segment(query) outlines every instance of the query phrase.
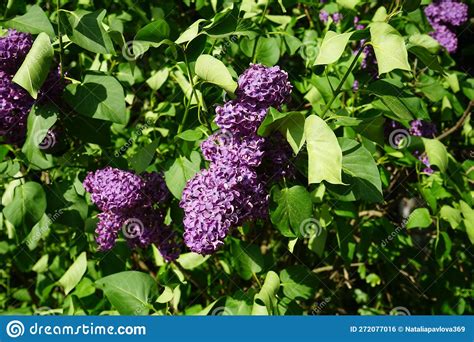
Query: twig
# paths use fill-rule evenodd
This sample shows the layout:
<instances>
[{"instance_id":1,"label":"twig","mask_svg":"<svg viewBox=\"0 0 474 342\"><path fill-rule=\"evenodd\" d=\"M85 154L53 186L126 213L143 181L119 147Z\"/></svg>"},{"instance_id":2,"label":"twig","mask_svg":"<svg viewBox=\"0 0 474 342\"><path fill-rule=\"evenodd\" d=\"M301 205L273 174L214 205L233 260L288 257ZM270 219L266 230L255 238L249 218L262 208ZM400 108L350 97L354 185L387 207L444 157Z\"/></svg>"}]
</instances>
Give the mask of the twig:
<instances>
[{"instance_id":1,"label":"twig","mask_svg":"<svg viewBox=\"0 0 474 342\"><path fill-rule=\"evenodd\" d=\"M468 106L465 111L461 117L455 125L438 136L437 135L436 139L440 140L448 136L457 130L461 127L462 127L466 119L470 113L471 109L474 105L474 100L471 100L468 105Z\"/></svg>"},{"instance_id":2,"label":"twig","mask_svg":"<svg viewBox=\"0 0 474 342\"><path fill-rule=\"evenodd\" d=\"M386 214L384 212L376 210L366 210L364 211L360 211L359 213L359 217L368 216L369 218L372 217L382 217Z\"/></svg>"}]
</instances>

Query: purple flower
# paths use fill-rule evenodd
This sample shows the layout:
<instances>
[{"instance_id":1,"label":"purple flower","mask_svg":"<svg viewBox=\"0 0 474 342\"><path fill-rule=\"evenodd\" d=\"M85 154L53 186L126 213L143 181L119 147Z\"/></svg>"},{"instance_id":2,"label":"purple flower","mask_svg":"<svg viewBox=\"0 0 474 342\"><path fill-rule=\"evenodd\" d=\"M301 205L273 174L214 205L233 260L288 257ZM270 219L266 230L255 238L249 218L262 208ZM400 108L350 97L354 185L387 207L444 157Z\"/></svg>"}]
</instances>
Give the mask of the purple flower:
<instances>
[{"instance_id":1,"label":"purple flower","mask_svg":"<svg viewBox=\"0 0 474 342\"><path fill-rule=\"evenodd\" d=\"M359 90L359 82L358 80L354 80L352 87L352 89L355 93L356 92Z\"/></svg>"},{"instance_id":2,"label":"purple flower","mask_svg":"<svg viewBox=\"0 0 474 342\"><path fill-rule=\"evenodd\" d=\"M7 35L0 38L0 69L13 75L22 63L24 59L31 47L33 42L31 34L19 32L10 28Z\"/></svg>"},{"instance_id":3,"label":"purple flower","mask_svg":"<svg viewBox=\"0 0 474 342\"><path fill-rule=\"evenodd\" d=\"M169 194L165 181L162 174L155 172L150 173L145 173L141 175L145 182L144 191L144 195L146 198L145 202L151 205L164 202L168 198Z\"/></svg>"},{"instance_id":4,"label":"purple flower","mask_svg":"<svg viewBox=\"0 0 474 342\"><path fill-rule=\"evenodd\" d=\"M360 19L358 18L360 17L355 16L353 21L355 29L357 30L361 30L365 29L365 26L361 24L359 24Z\"/></svg>"},{"instance_id":5,"label":"purple flower","mask_svg":"<svg viewBox=\"0 0 474 342\"><path fill-rule=\"evenodd\" d=\"M263 106L256 106L243 100L239 99L235 100L229 101L223 105L216 108L216 117L215 122L221 129L231 131L235 134L248 134L256 131L265 117L267 110L267 108Z\"/></svg>"},{"instance_id":6,"label":"purple flower","mask_svg":"<svg viewBox=\"0 0 474 342\"><path fill-rule=\"evenodd\" d=\"M138 206L142 204L145 190L145 181L139 176L133 173L110 167L103 168L94 172L89 172L83 183L84 187L91 195L92 201L103 211L117 211L125 209L130 209Z\"/></svg>"},{"instance_id":7,"label":"purple flower","mask_svg":"<svg viewBox=\"0 0 474 342\"><path fill-rule=\"evenodd\" d=\"M103 212L98 214L99 221L95 230L96 234L96 242L100 251L107 251L113 248L118 237L120 231L126 219L123 215L111 212Z\"/></svg>"},{"instance_id":8,"label":"purple flower","mask_svg":"<svg viewBox=\"0 0 474 342\"><path fill-rule=\"evenodd\" d=\"M434 173L434 171L431 167L431 165L428 157L426 153L420 153L420 151L416 150L413 153L413 155L417 157L419 161L420 161L424 164L425 168L423 168L422 172L427 174L430 175Z\"/></svg>"},{"instance_id":9,"label":"purple flower","mask_svg":"<svg viewBox=\"0 0 474 342\"><path fill-rule=\"evenodd\" d=\"M341 13L337 12L332 15L332 18L335 24L338 24L341 20L342 22L343 16Z\"/></svg>"},{"instance_id":10,"label":"purple flower","mask_svg":"<svg viewBox=\"0 0 474 342\"><path fill-rule=\"evenodd\" d=\"M319 14L319 17L320 21L324 23L324 24L328 24L327 23L329 19L329 13L327 11L323 10L321 10Z\"/></svg>"},{"instance_id":11,"label":"purple flower","mask_svg":"<svg viewBox=\"0 0 474 342\"><path fill-rule=\"evenodd\" d=\"M169 261L178 257L180 249L176 234L169 227L164 224L164 212L157 206L167 199L168 194L163 177L158 173L146 173L140 176L130 172L109 167L88 174L83 183L86 190L91 193L91 199L103 212L98 215L99 221L96 231L96 239L99 249L103 251L109 250L114 246L121 230L130 248L144 248L152 244L156 243L165 260Z\"/></svg>"},{"instance_id":12,"label":"purple flower","mask_svg":"<svg viewBox=\"0 0 474 342\"><path fill-rule=\"evenodd\" d=\"M209 138L202 142L201 149L206 160L220 165L239 166L248 167L246 166L255 167L261 164L263 154L263 147L264 139L254 134L241 138L233 136L229 131L222 131L210 136Z\"/></svg>"},{"instance_id":13,"label":"purple flower","mask_svg":"<svg viewBox=\"0 0 474 342\"><path fill-rule=\"evenodd\" d=\"M278 107L288 100L292 90L292 86L288 80L288 75L285 71L281 70L279 66L270 67L266 67L260 64L251 64L251 66L239 77L237 95L241 101L247 102L250 105L254 105L261 108Z\"/></svg>"},{"instance_id":14,"label":"purple flower","mask_svg":"<svg viewBox=\"0 0 474 342\"><path fill-rule=\"evenodd\" d=\"M0 70L0 136L4 137L5 142L13 144L20 144L24 141L26 134L26 123L28 114L34 101L24 89L12 82L12 76L4 71Z\"/></svg>"},{"instance_id":15,"label":"purple flower","mask_svg":"<svg viewBox=\"0 0 474 342\"><path fill-rule=\"evenodd\" d=\"M244 167L236 168L223 165L211 164L210 168L202 170L193 177L186 185L180 204L186 214L183 222L185 227L184 240L187 246L194 252L205 255L213 253L223 245L223 241L231 229L248 219L260 216L262 212L262 208L266 208L267 195L258 181L256 173L250 169Z\"/></svg>"},{"instance_id":16,"label":"purple flower","mask_svg":"<svg viewBox=\"0 0 474 342\"><path fill-rule=\"evenodd\" d=\"M458 44L458 39L455 32L455 27L464 24L468 19L468 6L463 3L457 2L453 0L437 0L426 7L424 11L427 18L434 30L430 35L440 43L449 53L453 53L457 50Z\"/></svg>"},{"instance_id":17,"label":"purple flower","mask_svg":"<svg viewBox=\"0 0 474 342\"><path fill-rule=\"evenodd\" d=\"M437 24L442 24L446 25L459 26L465 23L468 19L468 8L467 4L462 3L452 0L439 0L433 2L425 8L424 12L429 22L433 27Z\"/></svg>"},{"instance_id":18,"label":"purple flower","mask_svg":"<svg viewBox=\"0 0 474 342\"><path fill-rule=\"evenodd\" d=\"M200 144L205 159L210 162L210 167L199 172L186 184L180 204L185 213L183 222L185 227L184 242L194 252L205 255L213 253L224 244L224 240L233 228L249 220L266 217L268 213L268 195L264 183L277 173L276 177L288 175L287 163L288 159L284 149L289 145L257 136L257 130L270 106L279 107L290 95L292 87L288 80L288 75L278 67L265 67L254 63L240 76L236 100L232 100L216 109L216 122L221 129ZM265 158L275 161L271 169L266 170L260 166Z\"/></svg>"},{"instance_id":19,"label":"purple flower","mask_svg":"<svg viewBox=\"0 0 474 342\"><path fill-rule=\"evenodd\" d=\"M291 162L293 155L293 151L283 136L278 132L265 139L264 150L264 157L262 165L258 170L258 173L265 184L271 181L277 181L283 178L292 178L295 174L295 169Z\"/></svg>"},{"instance_id":20,"label":"purple flower","mask_svg":"<svg viewBox=\"0 0 474 342\"><path fill-rule=\"evenodd\" d=\"M441 24L434 25L435 31L430 33L433 38L438 41L440 45L444 47L449 53L455 53L458 47L458 39L455 32L446 26Z\"/></svg>"},{"instance_id":21,"label":"purple flower","mask_svg":"<svg viewBox=\"0 0 474 342\"><path fill-rule=\"evenodd\" d=\"M11 144L20 145L24 142L26 135L26 127L28 114L35 101L24 89L12 82L13 76L19 68L32 45L32 38L30 34L18 32L14 30L9 30L7 36L0 38L0 136L4 136L4 141ZM39 92L37 103L44 102L49 99L59 103L60 96L64 88L64 84L59 75L58 69L50 72L45 82Z\"/></svg>"},{"instance_id":22,"label":"purple flower","mask_svg":"<svg viewBox=\"0 0 474 342\"><path fill-rule=\"evenodd\" d=\"M61 99L61 95L64 89L66 84L61 77L59 64L57 67L52 69L49 73L39 92L37 102L40 103L51 102L57 105L60 104Z\"/></svg>"},{"instance_id":23,"label":"purple flower","mask_svg":"<svg viewBox=\"0 0 474 342\"><path fill-rule=\"evenodd\" d=\"M433 123L417 119L418 120L415 120L411 121L410 126L410 131L409 129L410 134L414 136L427 137L433 137L436 133L436 127Z\"/></svg>"}]
</instances>

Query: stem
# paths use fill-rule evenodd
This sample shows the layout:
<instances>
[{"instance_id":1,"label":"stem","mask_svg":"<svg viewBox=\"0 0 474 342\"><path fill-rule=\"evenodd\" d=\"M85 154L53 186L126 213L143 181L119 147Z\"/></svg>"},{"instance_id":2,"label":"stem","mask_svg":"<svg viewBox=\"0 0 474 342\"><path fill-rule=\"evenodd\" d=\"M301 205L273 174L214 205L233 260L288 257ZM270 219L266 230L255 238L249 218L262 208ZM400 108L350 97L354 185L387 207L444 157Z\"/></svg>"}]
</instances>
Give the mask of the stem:
<instances>
[{"instance_id":1,"label":"stem","mask_svg":"<svg viewBox=\"0 0 474 342\"><path fill-rule=\"evenodd\" d=\"M259 25L262 25L266 13L269 5L271 1L272 0L267 0L266 4L265 5L264 9L262 13L262 15L260 19Z\"/></svg>"},{"instance_id":2,"label":"stem","mask_svg":"<svg viewBox=\"0 0 474 342\"><path fill-rule=\"evenodd\" d=\"M465 111L461 117L455 125L438 136L435 139L440 140L448 136L454 132L462 126L467 118L471 111L471 109L474 105L474 100L471 100L468 105L468 106Z\"/></svg>"},{"instance_id":3,"label":"stem","mask_svg":"<svg viewBox=\"0 0 474 342\"><path fill-rule=\"evenodd\" d=\"M257 283L260 289L262 288L262 285L260 281L255 273L252 273L252 275L254 279Z\"/></svg>"},{"instance_id":4,"label":"stem","mask_svg":"<svg viewBox=\"0 0 474 342\"><path fill-rule=\"evenodd\" d=\"M64 77L63 68L63 57L62 57L64 49L62 38L60 22L60 0L57 0L57 26L59 42L60 50L59 59L60 77L62 78Z\"/></svg>"},{"instance_id":5,"label":"stem","mask_svg":"<svg viewBox=\"0 0 474 342\"><path fill-rule=\"evenodd\" d=\"M325 115L330 108L332 104L335 100L336 98L339 94L343 85L356 63L365 46L365 44L359 48L359 49L357 53L343 77L335 90L333 95L330 101L323 112L321 116L323 119Z\"/></svg>"},{"instance_id":6,"label":"stem","mask_svg":"<svg viewBox=\"0 0 474 342\"><path fill-rule=\"evenodd\" d=\"M188 75L189 80L191 87L192 92L186 107L185 110L181 124L179 125L177 133L181 133L188 116L189 110L193 97L195 97L197 102L198 108L200 107L200 102L194 88L194 82L192 76L191 70L187 59L186 53L184 53L184 56L186 68Z\"/></svg>"}]
</instances>

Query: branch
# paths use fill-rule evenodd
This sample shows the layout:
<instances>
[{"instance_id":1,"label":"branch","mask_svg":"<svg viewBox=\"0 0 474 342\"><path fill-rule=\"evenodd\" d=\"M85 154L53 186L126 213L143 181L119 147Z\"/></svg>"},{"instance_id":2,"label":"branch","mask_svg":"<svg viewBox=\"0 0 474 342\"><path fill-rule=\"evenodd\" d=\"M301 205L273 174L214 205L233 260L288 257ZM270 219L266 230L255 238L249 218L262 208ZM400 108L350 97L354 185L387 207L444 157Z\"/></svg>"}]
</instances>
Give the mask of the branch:
<instances>
[{"instance_id":1,"label":"branch","mask_svg":"<svg viewBox=\"0 0 474 342\"><path fill-rule=\"evenodd\" d=\"M437 135L436 139L440 140L448 136L460 128L464 123L471 111L471 109L474 105L474 100L471 100L469 103L467 108L461 117L455 125L438 136Z\"/></svg>"}]
</instances>

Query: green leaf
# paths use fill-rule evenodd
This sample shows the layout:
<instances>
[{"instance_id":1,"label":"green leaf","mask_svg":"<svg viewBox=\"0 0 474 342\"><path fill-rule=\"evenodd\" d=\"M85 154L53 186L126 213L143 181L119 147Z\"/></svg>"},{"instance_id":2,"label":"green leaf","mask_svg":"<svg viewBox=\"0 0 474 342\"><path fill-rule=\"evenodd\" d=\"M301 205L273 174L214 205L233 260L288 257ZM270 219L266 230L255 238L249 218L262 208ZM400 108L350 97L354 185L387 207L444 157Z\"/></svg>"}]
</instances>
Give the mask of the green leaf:
<instances>
[{"instance_id":1,"label":"green leaf","mask_svg":"<svg viewBox=\"0 0 474 342\"><path fill-rule=\"evenodd\" d=\"M237 273L245 280L251 279L253 274L256 274L262 271L264 266L264 259L259 247L259 246L251 244L235 239L231 239L231 253L234 260Z\"/></svg>"},{"instance_id":2,"label":"green leaf","mask_svg":"<svg viewBox=\"0 0 474 342\"><path fill-rule=\"evenodd\" d=\"M399 33L398 31L388 24L384 22L374 22L370 24L371 41L377 59L378 71L379 75L397 69L410 71L410 67L408 61L407 52L403 37Z\"/></svg>"},{"instance_id":3,"label":"green leaf","mask_svg":"<svg viewBox=\"0 0 474 342\"><path fill-rule=\"evenodd\" d=\"M293 186L295 187L281 189L274 192L274 200L277 204L277 208L271 212L271 220L285 237L293 237L297 236L302 237L306 236L308 231L311 227L313 212L313 208L310 193L302 186Z\"/></svg>"},{"instance_id":4,"label":"green leaf","mask_svg":"<svg viewBox=\"0 0 474 342\"><path fill-rule=\"evenodd\" d=\"M226 37L236 32L238 22L239 12L238 6L234 6L233 8L228 7L221 12L217 13L211 20L210 24L206 25L202 30L211 37L216 38L221 38Z\"/></svg>"},{"instance_id":5,"label":"green leaf","mask_svg":"<svg viewBox=\"0 0 474 342\"><path fill-rule=\"evenodd\" d=\"M155 139L155 140L148 144L144 147L139 150L137 154L132 157L129 162L130 167L137 173L141 173L145 171L152 161L155 155L157 148L159 144L159 139Z\"/></svg>"},{"instance_id":6,"label":"green leaf","mask_svg":"<svg viewBox=\"0 0 474 342\"><path fill-rule=\"evenodd\" d=\"M274 108L270 108L268 113L258 130L258 134L265 137L270 135L275 130L277 130L284 135L286 139L292 148L294 153L298 154L300 150L304 145L305 141L304 129L305 117L303 113L299 112L280 112Z\"/></svg>"},{"instance_id":7,"label":"green leaf","mask_svg":"<svg viewBox=\"0 0 474 342\"><path fill-rule=\"evenodd\" d=\"M49 129L56 123L58 116L57 108L52 105L44 105L42 106L33 106L28 116L27 123L27 135L26 140L22 148L22 151L31 163L41 168L47 168L52 166L52 160L46 156L44 154L41 150L52 146L57 141L48 140L44 141Z\"/></svg>"},{"instance_id":8,"label":"green leaf","mask_svg":"<svg viewBox=\"0 0 474 342\"><path fill-rule=\"evenodd\" d=\"M166 21L162 19L158 19L148 24L140 29L135 36L133 43L133 56L137 58L142 55L151 47L158 47L163 44L168 37L170 32L170 28Z\"/></svg>"},{"instance_id":9,"label":"green leaf","mask_svg":"<svg viewBox=\"0 0 474 342\"><path fill-rule=\"evenodd\" d=\"M154 74L148 79L147 78L146 82L151 89L155 91L159 90L167 80L169 76L169 68L165 68L158 71Z\"/></svg>"},{"instance_id":10,"label":"green leaf","mask_svg":"<svg viewBox=\"0 0 474 342\"><path fill-rule=\"evenodd\" d=\"M50 38L54 38L55 34L53 27L46 14L38 5L34 5L29 7L27 11L24 15L16 17L7 21L3 25L7 28L12 28L17 30L21 32L27 32L33 34L39 34L43 32L47 34Z\"/></svg>"},{"instance_id":11,"label":"green leaf","mask_svg":"<svg viewBox=\"0 0 474 342\"><path fill-rule=\"evenodd\" d=\"M191 160L189 160L185 157L181 156L175 160L169 169L164 172L166 184L171 193L178 199L181 199L182 192L185 186L187 181L193 177L200 169L201 158L198 152L194 151L191 155Z\"/></svg>"},{"instance_id":12,"label":"green leaf","mask_svg":"<svg viewBox=\"0 0 474 342\"><path fill-rule=\"evenodd\" d=\"M91 12L83 10L77 10L73 12L65 11L60 12L60 20L70 40L79 46L87 50L95 53L112 54L115 52L112 42L102 23L106 14L106 10L98 10L94 12Z\"/></svg>"},{"instance_id":13,"label":"green leaf","mask_svg":"<svg viewBox=\"0 0 474 342\"><path fill-rule=\"evenodd\" d=\"M339 138L338 140L343 152L342 167L344 172L343 181L349 185L348 187L340 186L333 187L332 189L338 189L340 194L347 196L344 200L365 200L369 202L380 202L383 200L382 187L379 171L374 159L369 151L361 144L354 140L346 138Z\"/></svg>"},{"instance_id":14,"label":"green leaf","mask_svg":"<svg viewBox=\"0 0 474 342\"><path fill-rule=\"evenodd\" d=\"M197 141L201 139L203 135L203 133L202 131L198 129L193 129L195 130L187 130L175 136L175 139L181 139L185 141L190 141L192 142Z\"/></svg>"},{"instance_id":15,"label":"green leaf","mask_svg":"<svg viewBox=\"0 0 474 342\"><path fill-rule=\"evenodd\" d=\"M426 208L417 208L412 212L408 218L408 220L406 226L407 229L416 228L425 228L429 227L432 223L432 220L430 216L429 210Z\"/></svg>"},{"instance_id":16,"label":"green leaf","mask_svg":"<svg viewBox=\"0 0 474 342\"><path fill-rule=\"evenodd\" d=\"M23 242L26 243L29 250L34 250L38 245L41 240L46 238L50 231L51 220L47 214L43 214L42 218L35 224L28 235L25 238Z\"/></svg>"},{"instance_id":17,"label":"green leaf","mask_svg":"<svg viewBox=\"0 0 474 342\"><path fill-rule=\"evenodd\" d=\"M280 272L281 285L283 288L283 292L285 296L291 299L310 299L314 295L316 291L317 279L315 275L308 269L304 266L299 265L297 266L291 266L285 269Z\"/></svg>"},{"instance_id":18,"label":"green leaf","mask_svg":"<svg viewBox=\"0 0 474 342\"><path fill-rule=\"evenodd\" d=\"M255 52L257 62L261 63L267 66L271 66L275 65L278 61L280 57L280 50L278 40L275 38L266 38L262 37L258 39L257 46Z\"/></svg>"},{"instance_id":19,"label":"green leaf","mask_svg":"<svg viewBox=\"0 0 474 342\"><path fill-rule=\"evenodd\" d=\"M351 32L348 32L340 34L332 31L328 31L324 38L314 65L322 65L335 63L341 57L348 42L352 34Z\"/></svg>"},{"instance_id":20,"label":"green leaf","mask_svg":"<svg viewBox=\"0 0 474 342\"><path fill-rule=\"evenodd\" d=\"M373 22L385 22L387 19L387 11L385 7L383 6L379 6L381 7L378 7L372 19Z\"/></svg>"},{"instance_id":21,"label":"green leaf","mask_svg":"<svg viewBox=\"0 0 474 342\"><path fill-rule=\"evenodd\" d=\"M439 42L430 36L431 35L425 34L414 34L409 37L409 43L413 45L422 47L428 50L430 53L435 54L439 51L440 47Z\"/></svg>"},{"instance_id":22,"label":"green leaf","mask_svg":"<svg viewBox=\"0 0 474 342\"><path fill-rule=\"evenodd\" d=\"M324 180L333 184L342 184L341 174L342 170L342 152L334 133L324 120L315 115L310 115L306 120L304 128L305 136L307 144L308 158L308 178L309 184L322 182Z\"/></svg>"},{"instance_id":23,"label":"green leaf","mask_svg":"<svg viewBox=\"0 0 474 342\"><path fill-rule=\"evenodd\" d=\"M59 280L58 284L63 287L66 295L73 289L75 288L82 278L85 273L87 269L87 259L86 252L82 252L79 256L64 274Z\"/></svg>"},{"instance_id":24,"label":"green leaf","mask_svg":"<svg viewBox=\"0 0 474 342\"><path fill-rule=\"evenodd\" d=\"M12 81L16 83L26 90L35 100L40 89L47 77L54 54L49 37L46 33L40 33L35 40L31 48L20 67L16 73Z\"/></svg>"},{"instance_id":25,"label":"green leaf","mask_svg":"<svg viewBox=\"0 0 474 342\"><path fill-rule=\"evenodd\" d=\"M204 19L199 19L186 29L178 38L175 42L177 44L182 44L187 43L191 41L198 36L199 32L199 24L206 20Z\"/></svg>"},{"instance_id":26,"label":"green leaf","mask_svg":"<svg viewBox=\"0 0 474 342\"><path fill-rule=\"evenodd\" d=\"M87 117L109 121L121 124L126 124L128 120L125 108L125 98L123 89L118 80L111 76L99 74L87 74L84 79L83 83L79 84L71 84L66 87L66 96L63 97L71 107L80 114Z\"/></svg>"},{"instance_id":27,"label":"green leaf","mask_svg":"<svg viewBox=\"0 0 474 342\"><path fill-rule=\"evenodd\" d=\"M185 253L181 254L177 260L177 261L184 269L189 270L196 268L205 262L210 257L209 255L205 256L200 255L200 254L189 252L190 253Z\"/></svg>"},{"instance_id":28,"label":"green leaf","mask_svg":"<svg viewBox=\"0 0 474 342\"><path fill-rule=\"evenodd\" d=\"M205 81L214 84L224 89L228 93L233 94L237 87L237 83L233 80L231 75L229 71L223 63L219 60L210 55L200 55L196 62L195 69L195 74Z\"/></svg>"},{"instance_id":29,"label":"green leaf","mask_svg":"<svg viewBox=\"0 0 474 342\"><path fill-rule=\"evenodd\" d=\"M157 296L158 292L157 284L151 276L145 273L134 271L125 271L108 276L98 280L95 284L104 291L105 295L112 305L118 310L121 315L148 315L150 306L153 297Z\"/></svg>"},{"instance_id":30,"label":"green leaf","mask_svg":"<svg viewBox=\"0 0 474 342\"><path fill-rule=\"evenodd\" d=\"M388 80L378 80L373 82L368 86L367 90L376 95L381 101L383 105L381 106L384 110L388 109L391 113L393 117L407 121L411 120L415 117L418 117L421 109L414 105L414 101L418 100L414 95L407 92L399 85Z\"/></svg>"},{"instance_id":31,"label":"green leaf","mask_svg":"<svg viewBox=\"0 0 474 342\"><path fill-rule=\"evenodd\" d=\"M408 12L412 12L418 9L421 3L421 0L405 0L403 3L403 9Z\"/></svg>"},{"instance_id":32,"label":"green leaf","mask_svg":"<svg viewBox=\"0 0 474 342\"><path fill-rule=\"evenodd\" d=\"M4 216L10 223L19 228L23 225L27 227L33 227L41 218L45 212L46 208L46 196L41 184L34 182L29 182L17 186L14 190L13 200L3 209Z\"/></svg>"},{"instance_id":33,"label":"green leaf","mask_svg":"<svg viewBox=\"0 0 474 342\"><path fill-rule=\"evenodd\" d=\"M463 221L465 226L466 232L471 243L472 244L474 245L474 209L469 205L465 202L461 200L459 204L460 204L461 214L462 212L463 217Z\"/></svg>"},{"instance_id":34,"label":"green leaf","mask_svg":"<svg viewBox=\"0 0 474 342\"><path fill-rule=\"evenodd\" d=\"M421 60L422 63L427 67L431 69L439 72L443 74L445 73L443 68L439 63L436 55L431 54L426 48L419 46L413 46L408 49L408 51L412 53Z\"/></svg>"},{"instance_id":35,"label":"green leaf","mask_svg":"<svg viewBox=\"0 0 474 342\"><path fill-rule=\"evenodd\" d=\"M440 218L450 223L451 228L455 229L459 227L460 223L462 222L461 211L447 205L445 205L441 207L440 212Z\"/></svg>"},{"instance_id":36,"label":"green leaf","mask_svg":"<svg viewBox=\"0 0 474 342\"><path fill-rule=\"evenodd\" d=\"M255 295L254 300L252 311L252 315L265 315L276 314L277 306L277 300L276 295L279 289L280 285L280 280L278 276L275 272L269 271L266 276L265 281L259 293Z\"/></svg>"},{"instance_id":37,"label":"green leaf","mask_svg":"<svg viewBox=\"0 0 474 342\"><path fill-rule=\"evenodd\" d=\"M446 148L439 140L433 139L422 138L425 148L426 153L429 159L430 165L436 165L443 173L447 169L448 163L448 153Z\"/></svg>"},{"instance_id":38,"label":"green leaf","mask_svg":"<svg viewBox=\"0 0 474 342\"><path fill-rule=\"evenodd\" d=\"M351 9L355 9L355 7L362 1L360 0L336 0L336 3L344 7Z\"/></svg>"},{"instance_id":39,"label":"green leaf","mask_svg":"<svg viewBox=\"0 0 474 342\"><path fill-rule=\"evenodd\" d=\"M246 293L239 289L233 296L227 296L225 304L225 309L222 314L225 315L229 314L230 315L250 315L252 311L253 297L254 291L248 291Z\"/></svg>"}]
</instances>

